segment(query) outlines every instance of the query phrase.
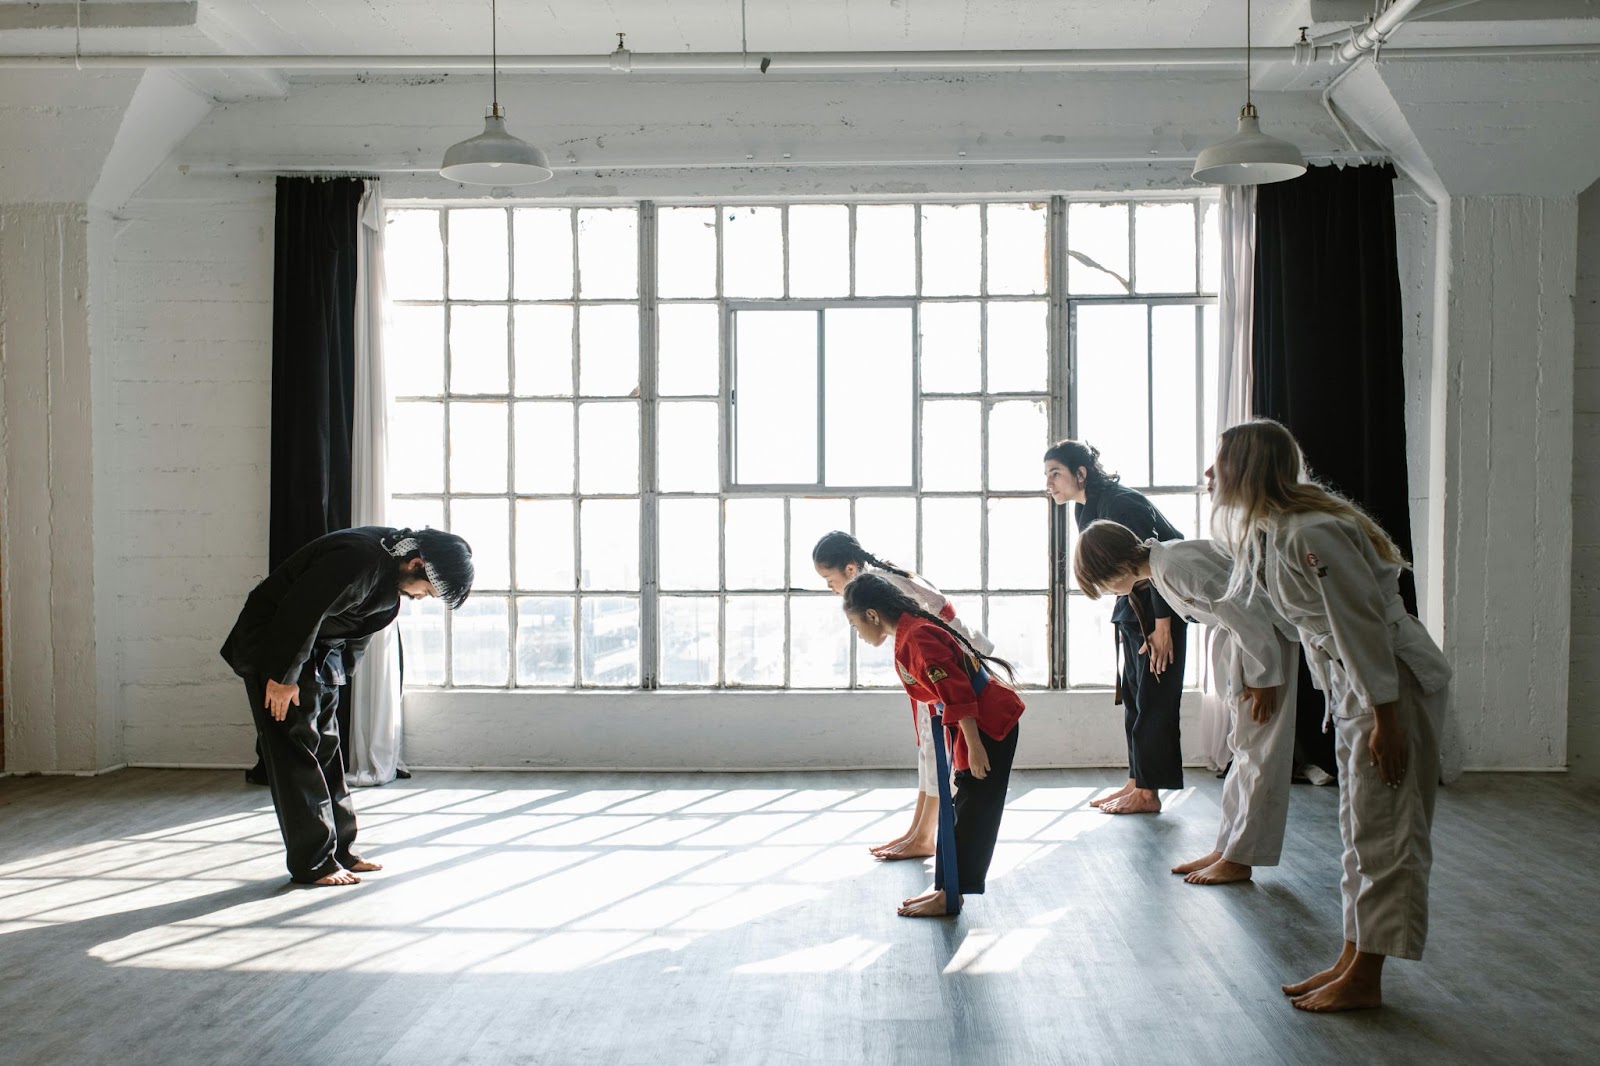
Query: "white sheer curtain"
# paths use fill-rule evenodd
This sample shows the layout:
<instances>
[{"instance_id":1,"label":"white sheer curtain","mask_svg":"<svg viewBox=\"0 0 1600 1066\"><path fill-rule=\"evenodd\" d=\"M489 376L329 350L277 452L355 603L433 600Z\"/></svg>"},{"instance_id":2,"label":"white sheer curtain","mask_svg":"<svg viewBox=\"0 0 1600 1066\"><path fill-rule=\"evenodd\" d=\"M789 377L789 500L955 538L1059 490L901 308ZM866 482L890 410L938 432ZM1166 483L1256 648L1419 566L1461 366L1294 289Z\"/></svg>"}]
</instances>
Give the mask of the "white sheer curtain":
<instances>
[{"instance_id":1,"label":"white sheer curtain","mask_svg":"<svg viewBox=\"0 0 1600 1066\"><path fill-rule=\"evenodd\" d=\"M382 357L385 292L383 270L384 224L382 196L378 180L368 180L359 207L359 232L355 321L354 425L352 487L352 519L355 526L387 524L387 387ZM402 732L399 639L394 625L374 636L354 678L351 720L349 784L356 786L381 785L395 779L401 766L401 740Z\"/></svg>"},{"instance_id":2,"label":"white sheer curtain","mask_svg":"<svg viewBox=\"0 0 1600 1066\"><path fill-rule=\"evenodd\" d=\"M1216 426L1219 432L1251 418L1253 297L1257 187L1253 186L1223 186L1220 207L1221 271L1219 295L1219 347ZM1217 688L1221 666L1213 633L1208 629L1199 728L1203 755L1213 769L1222 770L1230 762L1228 711Z\"/></svg>"}]
</instances>

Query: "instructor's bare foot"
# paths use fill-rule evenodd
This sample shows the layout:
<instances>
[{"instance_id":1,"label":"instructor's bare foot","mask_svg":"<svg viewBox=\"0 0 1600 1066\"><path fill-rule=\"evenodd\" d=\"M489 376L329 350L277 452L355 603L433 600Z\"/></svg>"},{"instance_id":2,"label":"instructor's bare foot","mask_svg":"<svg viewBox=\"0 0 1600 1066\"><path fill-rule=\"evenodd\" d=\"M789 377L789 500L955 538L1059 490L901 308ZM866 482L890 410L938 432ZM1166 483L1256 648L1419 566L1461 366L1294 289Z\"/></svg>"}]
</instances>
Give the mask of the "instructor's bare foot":
<instances>
[{"instance_id":1,"label":"instructor's bare foot","mask_svg":"<svg viewBox=\"0 0 1600 1066\"><path fill-rule=\"evenodd\" d=\"M383 866L378 863L365 860L359 860L348 866L348 870L355 872L372 872L382 870Z\"/></svg>"},{"instance_id":2,"label":"instructor's bare foot","mask_svg":"<svg viewBox=\"0 0 1600 1066\"><path fill-rule=\"evenodd\" d=\"M1252 876L1252 867L1223 859L1202 870L1191 873L1184 878L1187 883L1197 885L1215 885L1241 882L1250 880Z\"/></svg>"},{"instance_id":3,"label":"instructor's bare foot","mask_svg":"<svg viewBox=\"0 0 1600 1066\"><path fill-rule=\"evenodd\" d=\"M947 917L946 899L944 890L935 890L929 893L904 901L897 912L900 916L913 917Z\"/></svg>"},{"instance_id":4,"label":"instructor's bare foot","mask_svg":"<svg viewBox=\"0 0 1600 1066\"><path fill-rule=\"evenodd\" d=\"M875 857L881 861L896 861L929 857L936 853L934 840L925 841L913 838L902 842L896 846L880 850L874 852Z\"/></svg>"},{"instance_id":5,"label":"instructor's bare foot","mask_svg":"<svg viewBox=\"0 0 1600 1066\"><path fill-rule=\"evenodd\" d=\"M1375 1008L1382 1005L1381 979L1363 975L1360 967L1353 966L1345 973L1319 988L1293 999L1291 1004L1298 1009L1315 1012L1334 1012Z\"/></svg>"},{"instance_id":6,"label":"instructor's bare foot","mask_svg":"<svg viewBox=\"0 0 1600 1066\"><path fill-rule=\"evenodd\" d=\"M1186 875L1206 868L1221 859L1221 851L1213 851L1198 859L1177 865L1171 869L1172 874Z\"/></svg>"},{"instance_id":7,"label":"instructor's bare foot","mask_svg":"<svg viewBox=\"0 0 1600 1066\"><path fill-rule=\"evenodd\" d=\"M1122 797L1104 804L1100 807L1101 813L1114 814L1132 814L1159 813L1162 809L1158 793L1149 789L1135 789Z\"/></svg>"},{"instance_id":8,"label":"instructor's bare foot","mask_svg":"<svg viewBox=\"0 0 1600 1066\"><path fill-rule=\"evenodd\" d=\"M353 885L361 882L359 878L349 871L342 868L338 868L330 874L316 880L311 884L318 886Z\"/></svg>"},{"instance_id":9,"label":"instructor's bare foot","mask_svg":"<svg viewBox=\"0 0 1600 1066\"><path fill-rule=\"evenodd\" d=\"M1091 800L1090 805L1094 807L1101 807L1107 803L1125 796L1135 789L1135 780L1131 778L1120 789L1108 794Z\"/></svg>"},{"instance_id":10,"label":"instructor's bare foot","mask_svg":"<svg viewBox=\"0 0 1600 1066\"><path fill-rule=\"evenodd\" d=\"M1284 993L1292 997L1298 997L1327 985L1344 974L1350 967L1356 958L1356 951L1353 944L1346 942L1339 958L1332 966L1311 976L1300 982L1281 986Z\"/></svg>"}]
</instances>

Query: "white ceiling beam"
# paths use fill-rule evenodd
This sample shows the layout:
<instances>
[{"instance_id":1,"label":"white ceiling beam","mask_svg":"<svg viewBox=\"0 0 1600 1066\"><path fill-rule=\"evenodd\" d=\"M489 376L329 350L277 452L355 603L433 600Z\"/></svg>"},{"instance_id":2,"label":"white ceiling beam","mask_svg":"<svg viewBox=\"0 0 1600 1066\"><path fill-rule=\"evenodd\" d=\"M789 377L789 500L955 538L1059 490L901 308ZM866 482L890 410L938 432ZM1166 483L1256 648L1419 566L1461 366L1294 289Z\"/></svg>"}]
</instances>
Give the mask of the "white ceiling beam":
<instances>
[{"instance_id":1,"label":"white ceiling beam","mask_svg":"<svg viewBox=\"0 0 1600 1066\"><path fill-rule=\"evenodd\" d=\"M193 0L156 0L152 2L91 2L79 4L67 2L13 3L0 4L0 31L49 30L73 29L79 25L85 30L186 28L196 25L199 5Z\"/></svg>"}]
</instances>

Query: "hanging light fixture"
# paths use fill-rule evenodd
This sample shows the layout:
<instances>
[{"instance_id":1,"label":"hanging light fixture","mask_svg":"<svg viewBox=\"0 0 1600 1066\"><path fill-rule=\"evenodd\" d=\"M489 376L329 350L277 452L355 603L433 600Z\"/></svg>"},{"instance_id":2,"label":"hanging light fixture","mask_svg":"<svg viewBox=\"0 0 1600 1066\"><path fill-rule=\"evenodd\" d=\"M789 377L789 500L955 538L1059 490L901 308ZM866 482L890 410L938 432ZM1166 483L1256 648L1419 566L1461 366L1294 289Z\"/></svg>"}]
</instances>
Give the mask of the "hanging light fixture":
<instances>
[{"instance_id":1,"label":"hanging light fixture","mask_svg":"<svg viewBox=\"0 0 1600 1066\"><path fill-rule=\"evenodd\" d=\"M1246 24L1246 101L1238 120L1238 129L1235 135L1202 151L1197 158L1193 173L1193 178L1206 183L1222 185L1258 185L1292 179L1304 173L1307 167L1299 149L1290 143L1264 134L1259 127L1258 113L1251 99L1251 2L1246 0L1247 13Z\"/></svg>"},{"instance_id":2,"label":"hanging light fixture","mask_svg":"<svg viewBox=\"0 0 1600 1066\"><path fill-rule=\"evenodd\" d=\"M484 132L454 145L447 150L440 171L441 176L449 180L471 184L498 186L530 184L550 179L554 175L542 150L510 134L505 127L504 112L498 100L497 75L497 0L491 0L492 86L493 101L486 118Z\"/></svg>"}]
</instances>

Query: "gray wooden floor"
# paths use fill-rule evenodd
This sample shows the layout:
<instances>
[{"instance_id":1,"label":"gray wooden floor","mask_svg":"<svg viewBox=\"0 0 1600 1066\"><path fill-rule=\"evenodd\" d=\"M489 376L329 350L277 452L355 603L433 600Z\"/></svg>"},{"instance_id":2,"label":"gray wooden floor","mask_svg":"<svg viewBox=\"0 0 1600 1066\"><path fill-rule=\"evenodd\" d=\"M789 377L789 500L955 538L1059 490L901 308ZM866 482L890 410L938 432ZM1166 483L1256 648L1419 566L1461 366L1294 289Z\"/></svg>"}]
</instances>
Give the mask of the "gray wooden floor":
<instances>
[{"instance_id":1,"label":"gray wooden floor","mask_svg":"<svg viewBox=\"0 0 1600 1066\"><path fill-rule=\"evenodd\" d=\"M1083 805L1109 772L1026 772L1015 776L990 892L955 922L897 919L892 905L928 883L920 864L876 865L862 846L894 834L911 797L909 774L625 775L431 773L357 796L366 847L389 868L355 889L286 888L268 797L230 772L128 771L96 779L0 779L0 1060L19 1063L567 1063L1594 1062L1600 1040L1596 875L1600 794L1556 776L1473 775L1440 796L1431 945L1425 962L1390 964L1385 1010L1319 1018L1291 1010L1277 986L1330 962L1339 942L1334 789L1295 787L1286 862L1251 885L1191 888L1165 869L1210 848L1220 783L1198 774L1158 818L1107 818Z\"/></svg>"}]
</instances>

